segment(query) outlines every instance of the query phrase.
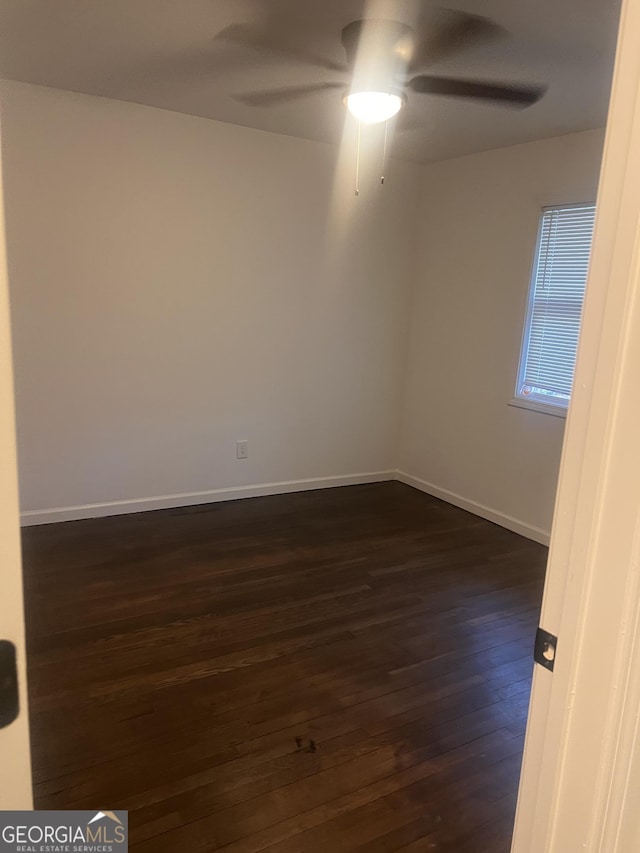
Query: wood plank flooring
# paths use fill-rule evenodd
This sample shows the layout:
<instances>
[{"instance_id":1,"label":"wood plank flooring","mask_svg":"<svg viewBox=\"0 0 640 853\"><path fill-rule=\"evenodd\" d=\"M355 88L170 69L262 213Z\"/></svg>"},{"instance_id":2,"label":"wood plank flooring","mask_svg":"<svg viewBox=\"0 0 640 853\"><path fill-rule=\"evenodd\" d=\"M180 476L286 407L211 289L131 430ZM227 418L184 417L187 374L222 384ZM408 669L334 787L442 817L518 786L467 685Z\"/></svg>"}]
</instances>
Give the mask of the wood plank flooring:
<instances>
[{"instance_id":1,"label":"wood plank flooring","mask_svg":"<svg viewBox=\"0 0 640 853\"><path fill-rule=\"evenodd\" d=\"M532 669L532 650L546 562L546 548L401 484L383 483L28 528L23 533L35 794L37 808L128 808L133 853L204 853L208 851L289 853L415 851L505 853L509 850Z\"/></svg>"}]
</instances>

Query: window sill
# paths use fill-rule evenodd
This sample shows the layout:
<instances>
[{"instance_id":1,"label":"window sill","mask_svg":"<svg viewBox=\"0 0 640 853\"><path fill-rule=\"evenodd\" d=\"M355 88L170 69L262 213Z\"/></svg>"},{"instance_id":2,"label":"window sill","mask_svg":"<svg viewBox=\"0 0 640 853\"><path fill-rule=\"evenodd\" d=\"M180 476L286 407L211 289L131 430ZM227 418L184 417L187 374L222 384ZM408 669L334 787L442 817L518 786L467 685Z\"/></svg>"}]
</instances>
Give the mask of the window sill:
<instances>
[{"instance_id":1,"label":"window sill","mask_svg":"<svg viewBox=\"0 0 640 853\"><path fill-rule=\"evenodd\" d=\"M513 398L507 404L511 406L564 419L566 419L567 413L567 409L563 407L534 400L530 400L518 398Z\"/></svg>"}]
</instances>

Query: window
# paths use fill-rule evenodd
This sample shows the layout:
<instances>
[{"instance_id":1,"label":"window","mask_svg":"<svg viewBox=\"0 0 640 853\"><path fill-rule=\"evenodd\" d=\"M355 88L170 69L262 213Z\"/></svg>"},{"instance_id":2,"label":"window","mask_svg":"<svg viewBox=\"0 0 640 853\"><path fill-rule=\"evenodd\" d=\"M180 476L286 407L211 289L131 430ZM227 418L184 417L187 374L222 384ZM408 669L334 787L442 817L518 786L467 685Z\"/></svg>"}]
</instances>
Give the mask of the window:
<instances>
[{"instance_id":1,"label":"window","mask_svg":"<svg viewBox=\"0 0 640 853\"><path fill-rule=\"evenodd\" d=\"M563 416L566 412L571 394L583 302L589 263L595 213L594 203L543 208L531 279L528 305L514 404Z\"/></svg>"}]
</instances>

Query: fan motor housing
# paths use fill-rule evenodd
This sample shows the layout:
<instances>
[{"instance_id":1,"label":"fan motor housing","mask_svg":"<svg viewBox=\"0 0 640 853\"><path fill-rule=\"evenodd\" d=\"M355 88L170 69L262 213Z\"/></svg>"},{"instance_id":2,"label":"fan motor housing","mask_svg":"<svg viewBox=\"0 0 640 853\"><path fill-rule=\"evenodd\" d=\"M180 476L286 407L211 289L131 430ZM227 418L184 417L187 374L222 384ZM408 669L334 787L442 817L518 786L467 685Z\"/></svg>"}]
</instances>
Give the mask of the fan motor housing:
<instances>
[{"instance_id":1,"label":"fan motor housing","mask_svg":"<svg viewBox=\"0 0 640 853\"><path fill-rule=\"evenodd\" d=\"M416 34L412 28L397 21L380 19L355 20L342 29L341 40L346 53L347 63L354 74L354 89L359 90L372 89L384 91L391 87L397 87L399 81L403 78L415 47Z\"/></svg>"}]
</instances>

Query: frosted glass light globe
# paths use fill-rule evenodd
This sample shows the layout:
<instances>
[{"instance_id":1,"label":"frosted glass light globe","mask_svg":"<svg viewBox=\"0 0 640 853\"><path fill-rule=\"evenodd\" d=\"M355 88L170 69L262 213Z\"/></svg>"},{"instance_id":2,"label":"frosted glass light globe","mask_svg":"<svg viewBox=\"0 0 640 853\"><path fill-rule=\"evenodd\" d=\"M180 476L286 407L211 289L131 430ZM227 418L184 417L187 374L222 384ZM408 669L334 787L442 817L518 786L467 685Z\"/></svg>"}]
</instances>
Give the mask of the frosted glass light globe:
<instances>
[{"instance_id":1,"label":"frosted glass light globe","mask_svg":"<svg viewBox=\"0 0 640 853\"><path fill-rule=\"evenodd\" d=\"M403 101L400 95L392 93L372 91L350 93L346 99L348 109L360 122L371 124L386 121L398 113L402 105Z\"/></svg>"}]
</instances>

